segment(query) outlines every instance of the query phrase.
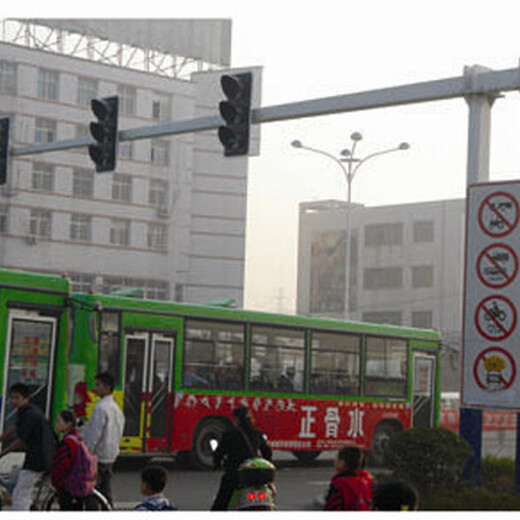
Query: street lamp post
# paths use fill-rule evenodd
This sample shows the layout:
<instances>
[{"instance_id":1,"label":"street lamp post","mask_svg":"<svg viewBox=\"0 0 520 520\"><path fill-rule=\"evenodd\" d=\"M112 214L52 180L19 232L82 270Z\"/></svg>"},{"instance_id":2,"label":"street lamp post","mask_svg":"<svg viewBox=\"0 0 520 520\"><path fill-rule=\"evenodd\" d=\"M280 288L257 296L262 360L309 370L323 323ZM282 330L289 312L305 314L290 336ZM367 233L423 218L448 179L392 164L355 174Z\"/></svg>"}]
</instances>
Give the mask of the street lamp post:
<instances>
[{"instance_id":1,"label":"street lamp post","mask_svg":"<svg viewBox=\"0 0 520 520\"><path fill-rule=\"evenodd\" d=\"M294 147L317 153L328 157L338 164L341 168L347 184L347 207L345 247L345 282L344 305L344 318L348 320L349 314L349 300L350 286L349 282L350 260L350 223L352 183L357 172L363 163L377 156L401 150L406 150L411 146L405 142L400 143L397 147L376 152L368 155L363 158L354 157L357 145L363 138L362 134L358 132L353 132L350 137L352 144L351 149L345 149L340 152L340 158L325 151L303 145L301 141L297 140L292 141L291 144Z\"/></svg>"}]
</instances>

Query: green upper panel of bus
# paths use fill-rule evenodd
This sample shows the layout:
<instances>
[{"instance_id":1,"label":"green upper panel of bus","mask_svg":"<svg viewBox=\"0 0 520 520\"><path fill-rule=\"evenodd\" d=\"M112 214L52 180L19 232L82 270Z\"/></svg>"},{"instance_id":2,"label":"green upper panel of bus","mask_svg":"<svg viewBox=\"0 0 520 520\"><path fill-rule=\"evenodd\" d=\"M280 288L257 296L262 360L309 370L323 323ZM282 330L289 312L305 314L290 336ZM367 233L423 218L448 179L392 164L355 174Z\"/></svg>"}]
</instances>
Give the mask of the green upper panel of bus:
<instances>
[{"instance_id":1,"label":"green upper panel of bus","mask_svg":"<svg viewBox=\"0 0 520 520\"><path fill-rule=\"evenodd\" d=\"M230 308L219 305L204 305L141 299L110 295L88 294L74 294L71 301L80 308L88 310L142 310L164 314L236 321L267 323L299 327L309 327L323 329L349 331L372 334L440 341L441 337L439 331L411 328L382 324L354 322L322 317L297 315L288 315Z\"/></svg>"},{"instance_id":2,"label":"green upper panel of bus","mask_svg":"<svg viewBox=\"0 0 520 520\"><path fill-rule=\"evenodd\" d=\"M66 276L42 274L0 268L0 287L10 287L25 288L44 289L49 291L66 293L70 293L70 281Z\"/></svg>"}]
</instances>

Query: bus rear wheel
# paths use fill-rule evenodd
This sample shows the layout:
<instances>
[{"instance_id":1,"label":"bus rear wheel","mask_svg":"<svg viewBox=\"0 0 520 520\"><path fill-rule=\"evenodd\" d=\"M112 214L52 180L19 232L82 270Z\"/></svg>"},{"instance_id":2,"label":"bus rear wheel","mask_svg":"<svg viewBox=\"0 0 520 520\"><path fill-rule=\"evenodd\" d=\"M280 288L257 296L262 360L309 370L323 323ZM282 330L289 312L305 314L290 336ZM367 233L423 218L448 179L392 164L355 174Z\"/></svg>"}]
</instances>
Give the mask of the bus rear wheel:
<instances>
[{"instance_id":1,"label":"bus rear wheel","mask_svg":"<svg viewBox=\"0 0 520 520\"><path fill-rule=\"evenodd\" d=\"M302 462L306 463L311 462L317 458L321 453L321 451L317 450L315 451L294 451L292 452L295 457L301 462Z\"/></svg>"},{"instance_id":2,"label":"bus rear wheel","mask_svg":"<svg viewBox=\"0 0 520 520\"><path fill-rule=\"evenodd\" d=\"M193 464L200 469L207 469L213 467L213 451L211 446L212 442L210 441L216 441L219 443L226 428L226 424L225 420L214 418L209 418L200 422L195 431L191 455Z\"/></svg>"}]
</instances>

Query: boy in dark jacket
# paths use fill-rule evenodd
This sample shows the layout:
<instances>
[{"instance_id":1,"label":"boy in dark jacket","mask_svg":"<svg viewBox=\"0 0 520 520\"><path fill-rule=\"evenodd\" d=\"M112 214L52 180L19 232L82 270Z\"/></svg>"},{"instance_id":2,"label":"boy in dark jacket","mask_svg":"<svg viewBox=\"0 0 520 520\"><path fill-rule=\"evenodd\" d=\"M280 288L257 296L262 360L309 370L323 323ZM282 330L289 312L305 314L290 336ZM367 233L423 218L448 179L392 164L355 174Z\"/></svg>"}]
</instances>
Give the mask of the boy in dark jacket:
<instances>
[{"instance_id":1,"label":"boy in dark jacket","mask_svg":"<svg viewBox=\"0 0 520 520\"><path fill-rule=\"evenodd\" d=\"M335 462L335 468L337 472L331 480L324 508L324 510L353 511L363 511L371 509L372 491L373 480L370 474L366 471L362 469L364 464L364 455L360 448L354 447L345 447L339 450Z\"/></svg>"}]
</instances>

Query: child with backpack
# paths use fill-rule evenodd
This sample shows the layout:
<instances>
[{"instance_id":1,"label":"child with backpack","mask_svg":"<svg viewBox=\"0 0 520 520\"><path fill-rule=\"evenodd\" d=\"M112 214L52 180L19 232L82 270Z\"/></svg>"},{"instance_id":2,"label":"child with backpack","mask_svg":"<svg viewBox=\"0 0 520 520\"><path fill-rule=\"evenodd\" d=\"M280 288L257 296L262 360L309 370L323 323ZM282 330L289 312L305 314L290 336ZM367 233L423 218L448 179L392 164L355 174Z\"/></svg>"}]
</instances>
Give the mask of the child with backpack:
<instances>
[{"instance_id":1,"label":"child with backpack","mask_svg":"<svg viewBox=\"0 0 520 520\"><path fill-rule=\"evenodd\" d=\"M323 510L354 511L366 511L371 509L373 480L371 475L363 469L364 463L364 454L360 448L354 447L344 447L339 450L335 462L335 468L337 472L331 480L331 481Z\"/></svg>"},{"instance_id":2,"label":"child with backpack","mask_svg":"<svg viewBox=\"0 0 520 520\"><path fill-rule=\"evenodd\" d=\"M163 491L166 485L167 479L167 473L165 469L157 465L145 467L141 473L141 492L146 498L133 509L139 511L159 511L178 510L164 495Z\"/></svg>"},{"instance_id":3,"label":"child with backpack","mask_svg":"<svg viewBox=\"0 0 520 520\"><path fill-rule=\"evenodd\" d=\"M78 435L76 427L77 421L75 414L69 410L61 410L58 415L56 423L56 430L62 434L62 439L54 454L51 472L51 483L56 490L61 510L82 510L85 498L93 492L97 476L97 457L91 453L83 440Z\"/></svg>"}]
</instances>

